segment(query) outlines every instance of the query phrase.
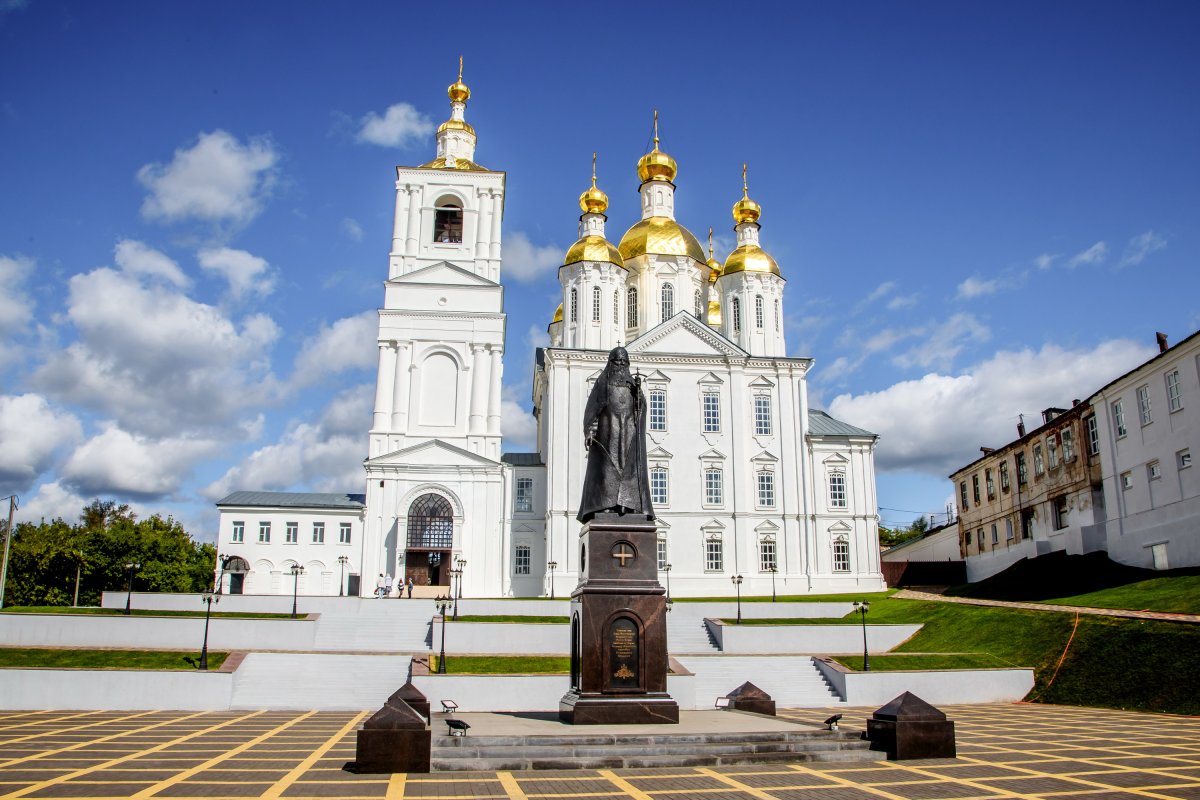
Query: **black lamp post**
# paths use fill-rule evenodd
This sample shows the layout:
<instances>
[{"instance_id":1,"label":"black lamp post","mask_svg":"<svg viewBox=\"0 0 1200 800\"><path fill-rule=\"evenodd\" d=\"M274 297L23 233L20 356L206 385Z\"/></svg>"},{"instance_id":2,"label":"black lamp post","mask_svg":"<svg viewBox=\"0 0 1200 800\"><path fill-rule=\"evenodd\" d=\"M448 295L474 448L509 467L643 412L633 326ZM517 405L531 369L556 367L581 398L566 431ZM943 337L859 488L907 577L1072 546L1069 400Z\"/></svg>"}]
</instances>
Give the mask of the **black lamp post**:
<instances>
[{"instance_id":1,"label":"black lamp post","mask_svg":"<svg viewBox=\"0 0 1200 800\"><path fill-rule=\"evenodd\" d=\"M772 603L776 602L776 587L775 578L777 571L777 566L773 562L769 569L770 574L771 572L772 590Z\"/></svg>"},{"instance_id":2,"label":"black lamp post","mask_svg":"<svg viewBox=\"0 0 1200 800\"><path fill-rule=\"evenodd\" d=\"M455 563L458 569L459 580L457 596L455 597L460 600L462 596L462 578L467 562L465 559L460 556L456 556ZM457 619L457 611L455 617Z\"/></svg>"},{"instance_id":3,"label":"black lamp post","mask_svg":"<svg viewBox=\"0 0 1200 800\"><path fill-rule=\"evenodd\" d=\"M340 566L339 589L339 596L345 596L345 582L344 578L345 568L349 561L348 557L344 555L338 556L338 562Z\"/></svg>"},{"instance_id":4,"label":"black lamp post","mask_svg":"<svg viewBox=\"0 0 1200 800\"><path fill-rule=\"evenodd\" d=\"M864 649L863 660L863 671L870 671L867 638L867 630L865 626L865 618L869 608L869 601L856 601L853 603L855 611L861 614L863 634Z\"/></svg>"},{"instance_id":5,"label":"black lamp post","mask_svg":"<svg viewBox=\"0 0 1200 800\"><path fill-rule=\"evenodd\" d=\"M669 603L671 599L670 590L670 573L672 569L672 563L666 563L663 569L666 576L666 598Z\"/></svg>"},{"instance_id":6,"label":"black lamp post","mask_svg":"<svg viewBox=\"0 0 1200 800\"><path fill-rule=\"evenodd\" d=\"M127 593L127 600L124 612L126 616L131 615L131 605L132 583L133 577L135 573L142 566L137 562L129 562L124 565L128 572Z\"/></svg>"},{"instance_id":7,"label":"black lamp post","mask_svg":"<svg viewBox=\"0 0 1200 800\"><path fill-rule=\"evenodd\" d=\"M441 640L437 674L447 674L445 648L445 635L446 613L451 604L451 598L444 596L440 596L435 599L435 605L441 617Z\"/></svg>"},{"instance_id":8,"label":"black lamp post","mask_svg":"<svg viewBox=\"0 0 1200 800\"><path fill-rule=\"evenodd\" d=\"M198 666L199 670L207 671L208 667L208 639L209 625L212 607L213 603L219 603L220 596L218 591L208 590L202 594L201 601L206 604L206 611L203 642L202 649Z\"/></svg>"},{"instance_id":9,"label":"black lamp post","mask_svg":"<svg viewBox=\"0 0 1200 800\"><path fill-rule=\"evenodd\" d=\"M740 625L742 621L741 603L740 596L740 587L743 581L743 577L739 574L731 577L731 582L734 584L737 591L737 624Z\"/></svg>"},{"instance_id":10,"label":"black lamp post","mask_svg":"<svg viewBox=\"0 0 1200 800\"><path fill-rule=\"evenodd\" d=\"M297 607L298 581L299 575L304 573L304 568L297 563L293 563L290 569L293 579L293 605L290 618L295 619L297 615Z\"/></svg>"},{"instance_id":11,"label":"black lamp post","mask_svg":"<svg viewBox=\"0 0 1200 800\"><path fill-rule=\"evenodd\" d=\"M452 587L453 603L453 619L457 621L458 617L458 599L460 595L462 570L459 568L450 569L450 573L455 583Z\"/></svg>"},{"instance_id":12,"label":"black lamp post","mask_svg":"<svg viewBox=\"0 0 1200 800\"><path fill-rule=\"evenodd\" d=\"M550 599L555 599L554 572L557 566L558 566L556 561L549 561L547 565L550 573Z\"/></svg>"}]
</instances>

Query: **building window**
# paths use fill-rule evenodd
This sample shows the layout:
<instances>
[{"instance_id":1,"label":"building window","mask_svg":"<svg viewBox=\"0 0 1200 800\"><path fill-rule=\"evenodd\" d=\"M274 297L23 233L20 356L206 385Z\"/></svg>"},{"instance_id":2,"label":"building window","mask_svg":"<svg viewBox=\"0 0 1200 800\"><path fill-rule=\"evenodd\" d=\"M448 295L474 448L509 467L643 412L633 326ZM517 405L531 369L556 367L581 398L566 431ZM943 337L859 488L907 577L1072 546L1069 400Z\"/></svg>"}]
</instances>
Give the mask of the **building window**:
<instances>
[{"instance_id":1,"label":"building window","mask_svg":"<svg viewBox=\"0 0 1200 800\"><path fill-rule=\"evenodd\" d=\"M960 484L960 496L961 510L965 511L969 508L967 488L967 483L963 480Z\"/></svg>"},{"instance_id":2,"label":"building window","mask_svg":"<svg viewBox=\"0 0 1200 800\"><path fill-rule=\"evenodd\" d=\"M845 475L842 471L834 471L829 473L828 479L829 483L829 499L831 508L847 508Z\"/></svg>"},{"instance_id":3,"label":"building window","mask_svg":"<svg viewBox=\"0 0 1200 800\"><path fill-rule=\"evenodd\" d=\"M674 286L668 283L662 286L661 291L661 312L663 321L670 319L674 314Z\"/></svg>"},{"instance_id":4,"label":"building window","mask_svg":"<svg viewBox=\"0 0 1200 800\"><path fill-rule=\"evenodd\" d=\"M592 288L592 322L599 323L601 319L602 293L600 287L597 286Z\"/></svg>"},{"instance_id":5,"label":"building window","mask_svg":"<svg viewBox=\"0 0 1200 800\"><path fill-rule=\"evenodd\" d=\"M995 483L993 475L993 471L990 468L985 470L985 481L987 496L989 500L995 499Z\"/></svg>"},{"instance_id":6,"label":"building window","mask_svg":"<svg viewBox=\"0 0 1200 800\"><path fill-rule=\"evenodd\" d=\"M1054 525L1056 530L1062 530L1068 526L1069 510L1066 496L1060 496L1052 500L1053 508L1053 515Z\"/></svg>"},{"instance_id":7,"label":"building window","mask_svg":"<svg viewBox=\"0 0 1200 800\"><path fill-rule=\"evenodd\" d=\"M1116 431L1117 438L1123 437L1128 434L1123 411L1123 400L1117 400L1111 405Z\"/></svg>"},{"instance_id":8,"label":"building window","mask_svg":"<svg viewBox=\"0 0 1200 800\"><path fill-rule=\"evenodd\" d=\"M435 241L441 243L461 243L463 234L463 211L461 206L452 201L446 201L445 204L435 209Z\"/></svg>"},{"instance_id":9,"label":"building window","mask_svg":"<svg viewBox=\"0 0 1200 800\"><path fill-rule=\"evenodd\" d=\"M1026 460L1024 452L1018 452L1015 457L1017 468L1018 486L1025 486L1028 482L1028 476Z\"/></svg>"},{"instance_id":10,"label":"building window","mask_svg":"<svg viewBox=\"0 0 1200 800\"><path fill-rule=\"evenodd\" d=\"M980 505L981 501L980 484L978 473L972 476L973 499L976 506Z\"/></svg>"},{"instance_id":11,"label":"building window","mask_svg":"<svg viewBox=\"0 0 1200 800\"><path fill-rule=\"evenodd\" d=\"M1178 370L1173 370L1165 375L1166 387L1168 402L1168 407L1170 412L1179 411L1182 407L1180 380L1180 374Z\"/></svg>"},{"instance_id":12,"label":"building window","mask_svg":"<svg viewBox=\"0 0 1200 800\"><path fill-rule=\"evenodd\" d=\"M1191 458L1189 449L1184 449L1176 452L1177 466L1178 469L1185 469L1191 467Z\"/></svg>"},{"instance_id":13,"label":"building window","mask_svg":"<svg viewBox=\"0 0 1200 800\"><path fill-rule=\"evenodd\" d=\"M514 575L531 575L531 546L523 544L517 544L514 549Z\"/></svg>"},{"instance_id":14,"label":"building window","mask_svg":"<svg viewBox=\"0 0 1200 800\"><path fill-rule=\"evenodd\" d=\"M1137 388L1137 397L1140 420L1142 426L1149 425L1152 421L1151 407L1149 389L1148 385Z\"/></svg>"},{"instance_id":15,"label":"building window","mask_svg":"<svg viewBox=\"0 0 1200 800\"><path fill-rule=\"evenodd\" d=\"M774 302L775 329L778 334L780 332L781 324L780 304L778 298Z\"/></svg>"},{"instance_id":16,"label":"building window","mask_svg":"<svg viewBox=\"0 0 1200 800\"><path fill-rule=\"evenodd\" d=\"M1123 489L1131 489L1133 484L1132 475L1130 471L1126 471L1120 475L1121 485Z\"/></svg>"},{"instance_id":17,"label":"building window","mask_svg":"<svg viewBox=\"0 0 1200 800\"><path fill-rule=\"evenodd\" d=\"M764 300L761 295L757 295L755 299L755 321L757 330L762 330L765 325L765 315Z\"/></svg>"},{"instance_id":18,"label":"building window","mask_svg":"<svg viewBox=\"0 0 1200 800\"><path fill-rule=\"evenodd\" d=\"M977 547L979 552L983 552L985 544L985 533L983 528L979 528L977 532Z\"/></svg>"},{"instance_id":19,"label":"building window","mask_svg":"<svg viewBox=\"0 0 1200 800\"><path fill-rule=\"evenodd\" d=\"M657 389L649 391L649 429L655 431L665 431L667 428L666 400L667 396L665 390Z\"/></svg>"},{"instance_id":20,"label":"building window","mask_svg":"<svg viewBox=\"0 0 1200 800\"><path fill-rule=\"evenodd\" d=\"M352 528L351 523L345 522L339 524L339 543L345 545L351 544L352 536Z\"/></svg>"},{"instance_id":21,"label":"building window","mask_svg":"<svg viewBox=\"0 0 1200 800\"><path fill-rule=\"evenodd\" d=\"M732 330L734 334L739 333L741 328L741 319L740 298L734 297L731 302L731 314Z\"/></svg>"},{"instance_id":22,"label":"building window","mask_svg":"<svg viewBox=\"0 0 1200 800\"><path fill-rule=\"evenodd\" d=\"M1086 419L1086 426L1088 455L1093 456L1098 455L1099 451L1099 435L1097 417L1093 414Z\"/></svg>"},{"instance_id":23,"label":"building window","mask_svg":"<svg viewBox=\"0 0 1200 800\"><path fill-rule=\"evenodd\" d=\"M773 508L775 505L775 494L774 473L766 471L757 472L757 492L758 506L762 508Z\"/></svg>"},{"instance_id":24,"label":"building window","mask_svg":"<svg viewBox=\"0 0 1200 800\"><path fill-rule=\"evenodd\" d=\"M1006 459L999 466L999 473L1001 490L1005 492L1010 491L1010 478Z\"/></svg>"},{"instance_id":25,"label":"building window","mask_svg":"<svg viewBox=\"0 0 1200 800\"><path fill-rule=\"evenodd\" d=\"M407 549L424 551L450 549L453 545L454 524L452 507L447 499L435 493L427 493L416 498L409 508L407 518ZM348 536L348 528L344 532ZM348 538L342 544L348 543Z\"/></svg>"},{"instance_id":26,"label":"building window","mask_svg":"<svg viewBox=\"0 0 1200 800\"><path fill-rule=\"evenodd\" d=\"M1035 513L1035 509L1025 509L1021 511L1021 536L1023 540L1027 540L1032 539L1033 533Z\"/></svg>"},{"instance_id":27,"label":"building window","mask_svg":"<svg viewBox=\"0 0 1200 800\"><path fill-rule=\"evenodd\" d=\"M755 435L768 436L772 435L771 402L770 394L757 394L754 397L755 431Z\"/></svg>"},{"instance_id":28,"label":"building window","mask_svg":"<svg viewBox=\"0 0 1200 800\"><path fill-rule=\"evenodd\" d=\"M298 543L298 523L294 522L287 522L285 528L285 543Z\"/></svg>"},{"instance_id":29,"label":"building window","mask_svg":"<svg viewBox=\"0 0 1200 800\"><path fill-rule=\"evenodd\" d=\"M236 543L243 543L244 541L245 525L243 521L236 521L232 523L232 531L231 542Z\"/></svg>"},{"instance_id":30,"label":"building window","mask_svg":"<svg viewBox=\"0 0 1200 800\"><path fill-rule=\"evenodd\" d=\"M723 479L722 470L718 468L705 469L704 477L705 491L705 505L721 505L723 502Z\"/></svg>"},{"instance_id":31,"label":"building window","mask_svg":"<svg viewBox=\"0 0 1200 800\"><path fill-rule=\"evenodd\" d=\"M991 523L991 541L993 546L998 545L999 539L998 532L998 528L996 523Z\"/></svg>"},{"instance_id":32,"label":"building window","mask_svg":"<svg viewBox=\"0 0 1200 800\"><path fill-rule=\"evenodd\" d=\"M708 572L719 572L723 571L723 543L721 539L713 537L706 540L705 545L705 570Z\"/></svg>"},{"instance_id":33,"label":"building window","mask_svg":"<svg viewBox=\"0 0 1200 800\"><path fill-rule=\"evenodd\" d=\"M703 418L703 431L706 433L715 433L720 432L720 419L719 396L716 392L704 392L702 396Z\"/></svg>"},{"instance_id":34,"label":"building window","mask_svg":"<svg viewBox=\"0 0 1200 800\"><path fill-rule=\"evenodd\" d=\"M323 544L325 539L325 522L316 522L313 524L312 535L312 543L317 544Z\"/></svg>"},{"instance_id":35,"label":"building window","mask_svg":"<svg viewBox=\"0 0 1200 800\"><path fill-rule=\"evenodd\" d=\"M668 501L668 474L666 469L662 468L650 469L650 482L651 500L653 504L660 505L665 505Z\"/></svg>"},{"instance_id":36,"label":"building window","mask_svg":"<svg viewBox=\"0 0 1200 800\"><path fill-rule=\"evenodd\" d=\"M1159 460L1155 460L1147 463L1148 480L1156 480L1161 478L1161 468Z\"/></svg>"},{"instance_id":37,"label":"building window","mask_svg":"<svg viewBox=\"0 0 1200 800\"><path fill-rule=\"evenodd\" d=\"M1165 570L1169 568L1167 549L1167 543L1156 543L1150 546L1152 561L1152 568L1155 570Z\"/></svg>"},{"instance_id":38,"label":"building window","mask_svg":"<svg viewBox=\"0 0 1200 800\"><path fill-rule=\"evenodd\" d=\"M1006 541L1012 542L1014 538L1014 529L1013 522L1011 517L1005 519L1006 529Z\"/></svg>"},{"instance_id":39,"label":"building window","mask_svg":"<svg viewBox=\"0 0 1200 800\"><path fill-rule=\"evenodd\" d=\"M694 313L697 319L703 320L703 313L702 296L700 290L696 289L694 295Z\"/></svg>"},{"instance_id":40,"label":"building window","mask_svg":"<svg viewBox=\"0 0 1200 800\"><path fill-rule=\"evenodd\" d=\"M258 543L270 543L270 536L271 522L260 522L259 524Z\"/></svg>"},{"instance_id":41,"label":"building window","mask_svg":"<svg viewBox=\"0 0 1200 800\"><path fill-rule=\"evenodd\" d=\"M569 295L569 311L568 322L576 322L578 318L578 293L576 288L571 288Z\"/></svg>"},{"instance_id":42,"label":"building window","mask_svg":"<svg viewBox=\"0 0 1200 800\"><path fill-rule=\"evenodd\" d=\"M1033 448L1034 462L1034 471L1035 477L1039 477L1043 475L1045 469L1044 465L1043 452L1041 443L1036 443Z\"/></svg>"},{"instance_id":43,"label":"building window","mask_svg":"<svg viewBox=\"0 0 1200 800\"><path fill-rule=\"evenodd\" d=\"M668 546L666 537L659 537L657 540L657 570L665 570L668 563Z\"/></svg>"},{"instance_id":44,"label":"building window","mask_svg":"<svg viewBox=\"0 0 1200 800\"><path fill-rule=\"evenodd\" d=\"M515 502L514 509L517 512L529 513L533 511L533 479L529 477L521 477L516 480Z\"/></svg>"},{"instance_id":45,"label":"building window","mask_svg":"<svg viewBox=\"0 0 1200 800\"><path fill-rule=\"evenodd\" d=\"M638 296L636 287L629 287L626 293L626 327L633 327L637 325L638 311Z\"/></svg>"},{"instance_id":46,"label":"building window","mask_svg":"<svg viewBox=\"0 0 1200 800\"><path fill-rule=\"evenodd\" d=\"M833 547L833 568L834 572L850 572L849 546L848 542L839 540L834 542Z\"/></svg>"},{"instance_id":47,"label":"building window","mask_svg":"<svg viewBox=\"0 0 1200 800\"><path fill-rule=\"evenodd\" d=\"M1059 456L1058 441L1056 435L1052 433L1047 439L1047 448L1049 468L1054 469L1059 466Z\"/></svg>"},{"instance_id":48,"label":"building window","mask_svg":"<svg viewBox=\"0 0 1200 800\"><path fill-rule=\"evenodd\" d=\"M776 542L772 539L765 538L760 540L759 544L760 572L773 572L778 570L777 562Z\"/></svg>"},{"instance_id":49,"label":"building window","mask_svg":"<svg viewBox=\"0 0 1200 800\"><path fill-rule=\"evenodd\" d=\"M968 529L965 533L965 544L968 546L972 544L973 534L972 530Z\"/></svg>"},{"instance_id":50,"label":"building window","mask_svg":"<svg viewBox=\"0 0 1200 800\"><path fill-rule=\"evenodd\" d=\"M1068 427L1061 430L1062 450L1062 457L1064 462L1070 462L1074 460L1075 455L1073 441L1073 429Z\"/></svg>"}]
</instances>

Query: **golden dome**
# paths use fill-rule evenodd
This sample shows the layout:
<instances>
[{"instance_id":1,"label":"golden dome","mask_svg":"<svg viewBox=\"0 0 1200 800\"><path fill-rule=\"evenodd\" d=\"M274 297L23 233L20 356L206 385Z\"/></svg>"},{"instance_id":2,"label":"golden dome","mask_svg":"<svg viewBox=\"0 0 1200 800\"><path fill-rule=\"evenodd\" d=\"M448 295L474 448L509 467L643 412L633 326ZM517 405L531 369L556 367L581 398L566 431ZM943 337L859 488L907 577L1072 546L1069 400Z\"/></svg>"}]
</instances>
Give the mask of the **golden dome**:
<instances>
[{"instance_id":1,"label":"golden dome","mask_svg":"<svg viewBox=\"0 0 1200 800\"><path fill-rule=\"evenodd\" d=\"M584 261L591 262L612 263L624 268L624 261L619 250L602 236L596 235L589 235L580 239L569 248L564 260L564 266Z\"/></svg>"},{"instance_id":2,"label":"golden dome","mask_svg":"<svg viewBox=\"0 0 1200 800\"><path fill-rule=\"evenodd\" d=\"M713 257L713 230L711 225L708 232L708 253L709 257L706 263L710 270L709 279L710 283L715 282L722 272L722 264Z\"/></svg>"},{"instance_id":3,"label":"golden dome","mask_svg":"<svg viewBox=\"0 0 1200 800\"><path fill-rule=\"evenodd\" d=\"M719 326L721 323L721 309L720 302L715 299L709 301L707 322L711 326Z\"/></svg>"},{"instance_id":4,"label":"golden dome","mask_svg":"<svg viewBox=\"0 0 1200 800\"><path fill-rule=\"evenodd\" d=\"M460 130L475 136L475 131L472 125L463 120L450 119L441 124L437 130L437 133L440 134L448 130Z\"/></svg>"},{"instance_id":5,"label":"golden dome","mask_svg":"<svg viewBox=\"0 0 1200 800\"><path fill-rule=\"evenodd\" d=\"M459 73L457 81L448 87L448 93L449 99L453 102L460 102L465 103L470 97L471 93L469 88L462 82L463 61L460 55Z\"/></svg>"},{"instance_id":6,"label":"golden dome","mask_svg":"<svg viewBox=\"0 0 1200 800\"><path fill-rule=\"evenodd\" d=\"M552 325L556 323L562 322L564 317L563 310L563 305L564 304L560 303L557 308L550 324Z\"/></svg>"},{"instance_id":7,"label":"golden dome","mask_svg":"<svg viewBox=\"0 0 1200 800\"><path fill-rule=\"evenodd\" d=\"M782 277L776 261L757 245L753 244L744 244L735 249L726 260L723 268L722 275L728 275L743 272L768 273Z\"/></svg>"},{"instance_id":8,"label":"golden dome","mask_svg":"<svg viewBox=\"0 0 1200 800\"><path fill-rule=\"evenodd\" d=\"M640 158L637 165L637 172L642 183L652 180L673 182L677 172L677 165L674 159L659 149L658 122L658 111L654 110L654 149Z\"/></svg>"},{"instance_id":9,"label":"golden dome","mask_svg":"<svg viewBox=\"0 0 1200 800\"><path fill-rule=\"evenodd\" d=\"M761 214L761 206L757 203L748 197L748 190L746 178L746 165L744 162L743 167L743 198L738 201L733 205L732 214L736 224L740 224L748 222L752 223L756 223Z\"/></svg>"},{"instance_id":10,"label":"golden dome","mask_svg":"<svg viewBox=\"0 0 1200 800\"><path fill-rule=\"evenodd\" d=\"M608 209L608 196L596 186L596 153L593 153L591 187L580 195L579 202L581 210L585 213L593 213L602 214Z\"/></svg>"},{"instance_id":11,"label":"golden dome","mask_svg":"<svg viewBox=\"0 0 1200 800\"><path fill-rule=\"evenodd\" d=\"M671 256L687 256L699 263L705 263L703 251L698 241L688 230L672 219L660 216L652 216L633 225L623 236L618 247L621 256L626 260L645 254L651 254Z\"/></svg>"}]
</instances>

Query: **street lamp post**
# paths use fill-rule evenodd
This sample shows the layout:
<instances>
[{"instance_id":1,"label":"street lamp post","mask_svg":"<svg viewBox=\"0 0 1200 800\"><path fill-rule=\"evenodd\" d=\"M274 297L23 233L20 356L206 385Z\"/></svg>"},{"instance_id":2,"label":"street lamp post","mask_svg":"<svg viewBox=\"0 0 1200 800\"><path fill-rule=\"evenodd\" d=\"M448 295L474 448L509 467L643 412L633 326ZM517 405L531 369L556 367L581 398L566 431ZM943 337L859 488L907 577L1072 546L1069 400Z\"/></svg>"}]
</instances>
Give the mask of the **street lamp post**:
<instances>
[{"instance_id":1,"label":"street lamp post","mask_svg":"<svg viewBox=\"0 0 1200 800\"><path fill-rule=\"evenodd\" d=\"M199 670L208 671L208 637L210 617L213 603L219 603L220 596L218 591L210 590L204 592L201 598L202 602L206 604L206 611L203 642L202 649L198 666Z\"/></svg>"},{"instance_id":2,"label":"street lamp post","mask_svg":"<svg viewBox=\"0 0 1200 800\"><path fill-rule=\"evenodd\" d=\"M457 621L458 617L458 599L460 595L461 581L462 572L461 568L450 569L450 573L454 582L451 593L453 596L453 619Z\"/></svg>"},{"instance_id":3,"label":"street lamp post","mask_svg":"<svg viewBox=\"0 0 1200 800\"><path fill-rule=\"evenodd\" d=\"M855 601L853 605L855 610L861 614L862 624L864 649L863 660L863 671L870 671L867 637L867 630L865 624L865 618L869 608L869 601Z\"/></svg>"},{"instance_id":4,"label":"street lamp post","mask_svg":"<svg viewBox=\"0 0 1200 800\"><path fill-rule=\"evenodd\" d=\"M776 602L776 587L775 578L777 571L777 567L773 562L769 570L771 574L772 588L772 603Z\"/></svg>"},{"instance_id":5,"label":"street lamp post","mask_svg":"<svg viewBox=\"0 0 1200 800\"><path fill-rule=\"evenodd\" d=\"M457 599L461 599L462 595L462 577L465 571L465 567L467 564L467 560L460 556L456 556L455 563L458 569L459 579Z\"/></svg>"},{"instance_id":6,"label":"street lamp post","mask_svg":"<svg viewBox=\"0 0 1200 800\"><path fill-rule=\"evenodd\" d=\"M338 562L340 566L339 587L339 596L345 596L345 568L349 561L348 557L344 555L338 556Z\"/></svg>"},{"instance_id":7,"label":"street lamp post","mask_svg":"<svg viewBox=\"0 0 1200 800\"><path fill-rule=\"evenodd\" d=\"M740 596L740 587L743 581L743 577L739 574L731 577L731 582L734 584L737 591L737 624L740 625L742 621L741 603Z\"/></svg>"},{"instance_id":8,"label":"street lamp post","mask_svg":"<svg viewBox=\"0 0 1200 800\"><path fill-rule=\"evenodd\" d=\"M438 596L435 601L435 605L441 617L441 639L437 674L447 674L445 648L445 635L446 613L451 604L451 598L444 596Z\"/></svg>"},{"instance_id":9,"label":"street lamp post","mask_svg":"<svg viewBox=\"0 0 1200 800\"><path fill-rule=\"evenodd\" d=\"M557 562L552 560L547 563L550 575L550 600L556 599L555 598L554 571L558 565Z\"/></svg>"},{"instance_id":10,"label":"street lamp post","mask_svg":"<svg viewBox=\"0 0 1200 800\"><path fill-rule=\"evenodd\" d=\"M127 600L124 612L126 616L131 615L131 604L132 582L135 572L142 566L137 562L130 562L125 564L125 567L128 572L127 593Z\"/></svg>"},{"instance_id":11,"label":"street lamp post","mask_svg":"<svg viewBox=\"0 0 1200 800\"><path fill-rule=\"evenodd\" d=\"M666 563L663 569L666 575L666 598L669 603L671 601L670 586L670 573L672 569L672 563Z\"/></svg>"},{"instance_id":12,"label":"street lamp post","mask_svg":"<svg viewBox=\"0 0 1200 800\"><path fill-rule=\"evenodd\" d=\"M305 572L304 568L297 563L293 563L290 569L293 579L293 604L290 618L295 619L297 615L298 577Z\"/></svg>"}]
</instances>

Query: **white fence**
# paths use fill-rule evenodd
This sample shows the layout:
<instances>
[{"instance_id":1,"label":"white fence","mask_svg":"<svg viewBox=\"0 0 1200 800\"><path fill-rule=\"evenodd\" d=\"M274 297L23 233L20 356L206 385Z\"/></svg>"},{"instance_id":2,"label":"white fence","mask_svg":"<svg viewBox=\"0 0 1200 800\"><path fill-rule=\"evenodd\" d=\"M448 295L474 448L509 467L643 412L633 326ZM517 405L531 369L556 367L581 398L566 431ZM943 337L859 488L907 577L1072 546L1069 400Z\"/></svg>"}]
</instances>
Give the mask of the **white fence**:
<instances>
[{"instance_id":1,"label":"white fence","mask_svg":"<svg viewBox=\"0 0 1200 800\"><path fill-rule=\"evenodd\" d=\"M857 625L740 625L709 619L705 621L722 651L729 654L837 654L862 652L864 648L864 629ZM892 649L913 636L922 628L922 624L866 625L866 640L868 652L882 653Z\"/></svg>"}]
</instances>

